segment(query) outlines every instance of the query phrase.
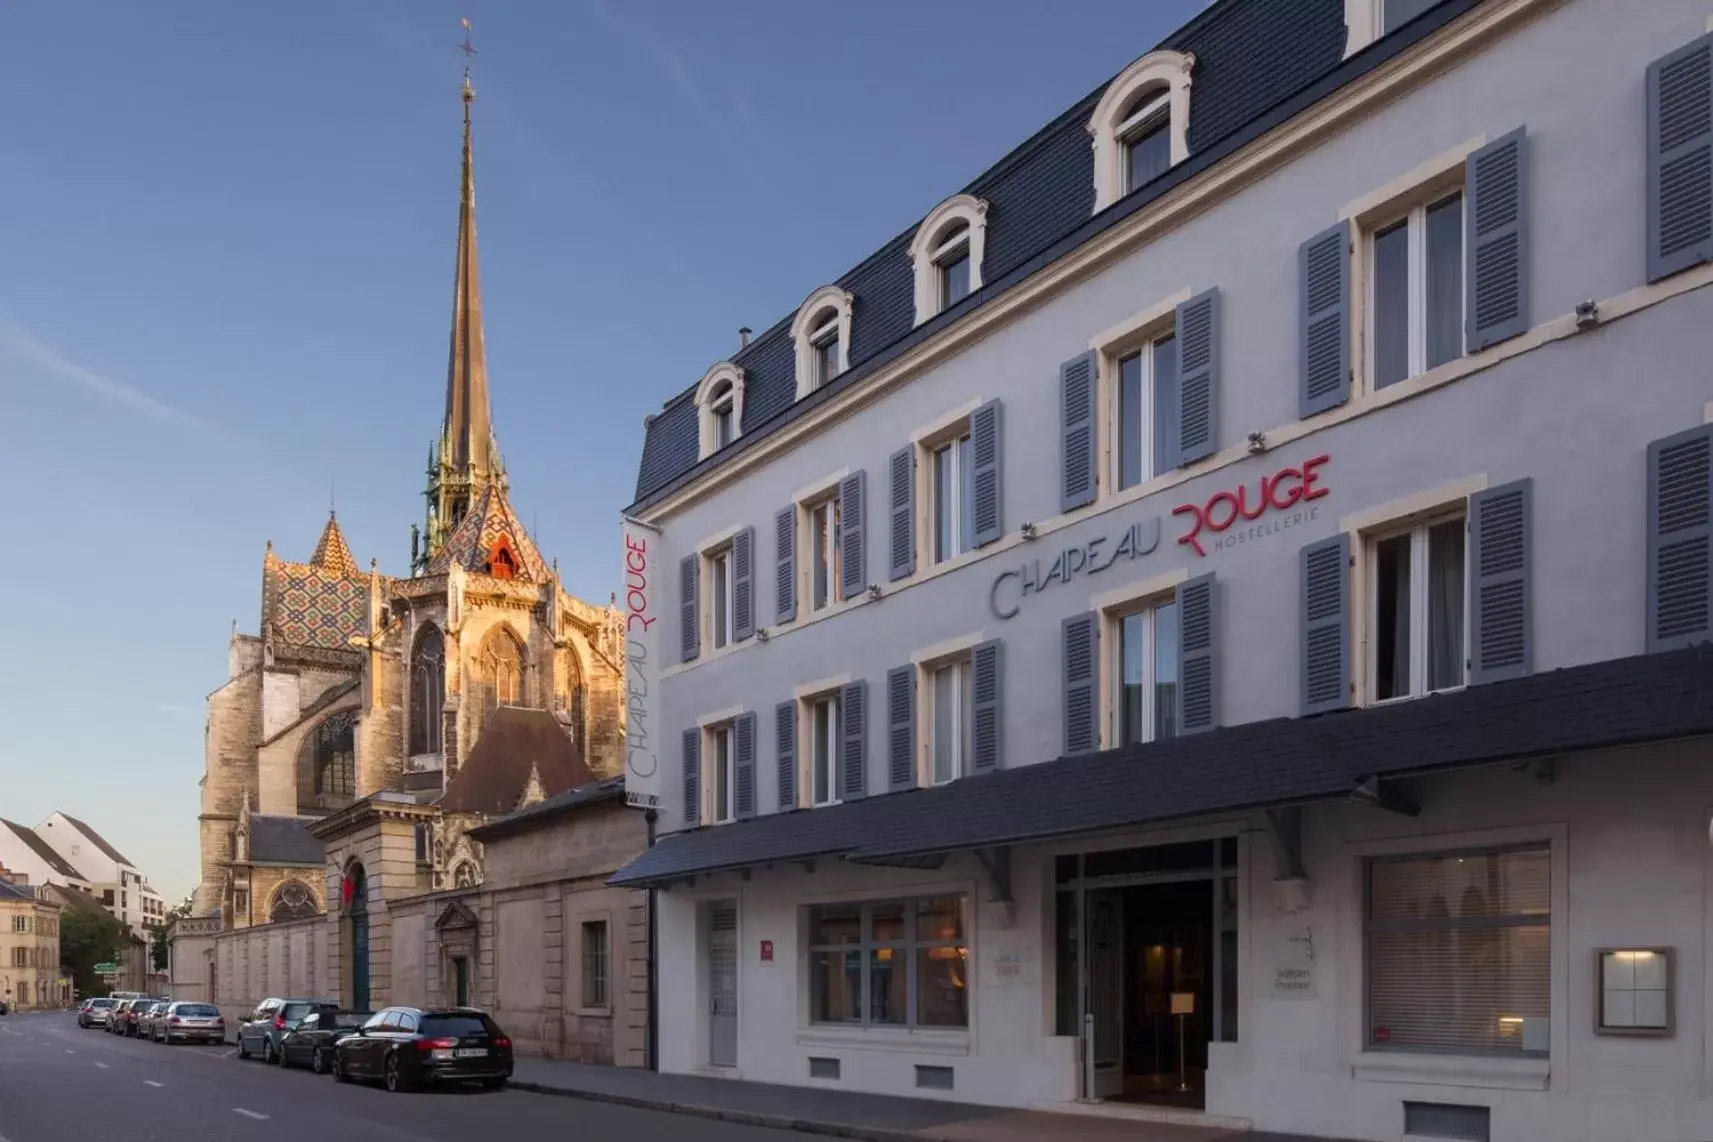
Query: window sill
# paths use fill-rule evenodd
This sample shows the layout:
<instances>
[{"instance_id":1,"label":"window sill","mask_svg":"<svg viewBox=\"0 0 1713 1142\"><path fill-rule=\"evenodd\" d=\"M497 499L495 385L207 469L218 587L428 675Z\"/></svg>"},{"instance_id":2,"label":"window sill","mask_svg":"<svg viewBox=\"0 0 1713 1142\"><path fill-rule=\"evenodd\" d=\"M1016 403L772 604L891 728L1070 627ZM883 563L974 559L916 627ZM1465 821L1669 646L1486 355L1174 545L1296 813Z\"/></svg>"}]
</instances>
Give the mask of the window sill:
<instances>
[{"instance_id":1,"label":"window sill","mask_svg":"<svg viewBox=\"0 0 1713 1142\"><path fill-rule=\"evenodd\" d=\"M1545 1090L1550 1077L1550 1060L1546 1058L1500 1058L1379 1052L1362 1052L1351 1062L1352 1077L1364 1081L1470 1087L1492 1089Z\"/></svg>"},{"instance_id":2,"label":"window sill","mask_svg":"<svg viewBox=\"0 0 1713 1142\"><path fill-rule=\"evenodd\" d=\"M797 1045L805 1047L896 1051L905 1050L920 1053L951 1055L968 1055L971 1051L968 1031L914 1030L903 1028L848 1028L835 1025L816 1025L808 1029L799 1031L796 1037Z\"/></svg>"},{"instance_id":3,"label":"window sill","mask_svg":"<svg viewBox=\"0 0 1713 1142\"><path fill-rule=\"evenodd\" d=\"M578 1017L611 1018L612 1010L610 1006L576 1007L572 1009L572 1013Z\"/></svg>"}]
</instances>

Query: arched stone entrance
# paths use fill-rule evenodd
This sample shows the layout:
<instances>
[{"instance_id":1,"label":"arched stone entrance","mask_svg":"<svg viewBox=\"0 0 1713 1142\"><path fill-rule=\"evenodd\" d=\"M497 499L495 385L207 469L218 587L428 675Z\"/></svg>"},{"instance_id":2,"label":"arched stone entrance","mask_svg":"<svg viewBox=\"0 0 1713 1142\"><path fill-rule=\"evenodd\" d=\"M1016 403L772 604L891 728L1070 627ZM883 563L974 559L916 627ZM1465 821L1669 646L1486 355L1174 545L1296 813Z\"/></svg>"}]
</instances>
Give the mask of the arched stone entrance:
<instances>
[{"instance_id":1,"label":"arched stone entrance","mask_svg":"<svg viewBox=\"0 0 1713 1142\"><path fill-rule=\"evenodd\" d=\"M347 935L345 946L349 956L349 1009L356 1011L370 1010L370 934L367 879L363 864L354 861L348 868L342 882L342 899Z\"/></svg>"}]
</instances>

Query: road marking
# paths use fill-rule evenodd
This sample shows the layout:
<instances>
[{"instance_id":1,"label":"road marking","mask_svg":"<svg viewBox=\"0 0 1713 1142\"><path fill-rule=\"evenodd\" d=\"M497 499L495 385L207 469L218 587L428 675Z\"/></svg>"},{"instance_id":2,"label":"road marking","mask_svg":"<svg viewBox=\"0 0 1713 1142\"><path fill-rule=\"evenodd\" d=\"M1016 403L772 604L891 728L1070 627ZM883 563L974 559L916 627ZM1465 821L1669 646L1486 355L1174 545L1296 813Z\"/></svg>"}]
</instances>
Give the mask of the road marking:
<instances>
[{"instance_id":1,"label":"road marking","mask_svg":"<svg viewBox=\"0 0 1713 1142\"><path fill-rule=\"evenodd\" d=\"M270 1116L242 1108L233 1108L234 1112L252 1119L259 1120L266 1120Z\"/></svg>"},{"instance_id":2,"label":"road marking","mask_svg":"<svg viewBox=\"0 0 1713 1142\"><path fill-rule=\"evenodd\" d=\"M74 1054L76 1053L74 1049L67 1048L64 1053L70 1054Z\"/></svg>"},{"instance_id":3,"label":"road marking","mask_svg":"<svg viewBox=\"0 0 1713 1142\"><path fill-rule=\"evenodd\" d=\"M108 1064L101 1062L96 1062L94 1065L98 1068L104 1069L108 1069Z\"/></svg>"},{"instance_id":4,"label":"road marking","mask_svg":"<svg viewBox=\"0 0 1713 1142\"><path fill-rule=\"evenodd\" d=\"M165 1084L152 1080L143 1080L144 1084L156 1088L162 1088Z\"/></svg>"},{"instance_id":5,"label":"road marking","mask_svg":"<svg viewBox=\"0 0 1713 1142\"><path fill-rule=\"evenodd\" d=\"M232 1049L224 1052L220 1057L231 1057L236 1054L236 1050Z\"/></svg>"}]
</instances>

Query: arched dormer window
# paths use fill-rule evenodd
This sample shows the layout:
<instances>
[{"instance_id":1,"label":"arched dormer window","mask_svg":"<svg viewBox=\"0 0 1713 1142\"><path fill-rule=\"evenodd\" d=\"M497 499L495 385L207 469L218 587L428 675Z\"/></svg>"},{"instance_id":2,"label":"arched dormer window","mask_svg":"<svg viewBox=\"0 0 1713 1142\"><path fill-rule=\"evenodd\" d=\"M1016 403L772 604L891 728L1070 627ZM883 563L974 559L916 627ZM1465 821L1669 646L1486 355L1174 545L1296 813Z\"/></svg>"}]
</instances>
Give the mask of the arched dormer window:
<instances>
[{"instance_id":1,"label":"arched dormer window","mask_svg":"<svg viewBox=\"0 0 1713 1142\"><path fill-rule=\"evenodd\" d=\"M792 335L796 348L796 395L799 400L849 368L852 295L838 286L829 285L816 290L800 307L792 326Z\"/></svg>"},{"instance_id":2,"label":"arched dormer window","mask_svg":"<svg viewBox=\"0 0 1713 1142\"><path fill-rule=\"evenodd\" d=\"M512 579L517 576L518 562L508 536L502 533L495 540L490 549L484 569L490 576L500 579Z\"/></svg>"},{"instance_id":3,"label":"arched dormer window","mask_svg":"<svg viewBox=\"0 0 1713 1142\"><path fill-rule=\"evenodd\" d=\"M1151 52L1131 64L1109 84L1087 125L1094 147L1095 212L1104 209L1188 157L1187 135L1194 54L1163 49Z\"/></svg>"},{"instance_id":4,"label":"arched dormer window","mask_svg":"<svg viewBox=\"0 0 1713 1142\"><path fill-rule=\"evenodd\" d=\"M412 654L410 674L410 705L409 754L414 755L436 754L442 752L442 728L445 692L445 660L444 639L439 627L427 623L419 633Z\"/></svg>"},{"instance_id":5,"label":"arched dormer window","mask_svg":"<svg viewBox=\"0 0 1713 1142\"><path fill-rule=\"evenodd\" d=\"M915 320L918 325L982 287L987 203L968 194L958 194L942 202L921 223L910 248L915 280Z\"/></svg>"},{"instance_id":6,"label":"arched dormer window","mask_svg":"<svg viewBox=\"0 0 1713 1142\"><path fill-rule=\"evenodd\" d=\"M741 433L745 380L744 371L728 361L723 361L711 368L699 383L696 394L699 423L699 459L708 457L734 441Z\"/></svg>"}]
</instances>

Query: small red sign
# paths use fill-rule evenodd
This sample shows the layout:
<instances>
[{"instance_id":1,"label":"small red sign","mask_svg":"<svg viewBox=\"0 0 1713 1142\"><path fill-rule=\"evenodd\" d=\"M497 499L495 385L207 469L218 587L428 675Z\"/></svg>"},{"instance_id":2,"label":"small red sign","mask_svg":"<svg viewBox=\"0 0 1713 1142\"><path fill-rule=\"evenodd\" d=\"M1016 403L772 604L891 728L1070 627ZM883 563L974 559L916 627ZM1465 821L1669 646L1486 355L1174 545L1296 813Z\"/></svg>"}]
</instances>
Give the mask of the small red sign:
<instances>
[{"instance_id":1,"label":"small red sign","mask_svg":"<svg viewBox=\"0 0 1713 1142\"><path fill-rule=\"evenodd\" d=\"M770 963L774 962L774 942L771 940L760 940L760 961L763 963Z\"/></svg>"}]
</instances>

